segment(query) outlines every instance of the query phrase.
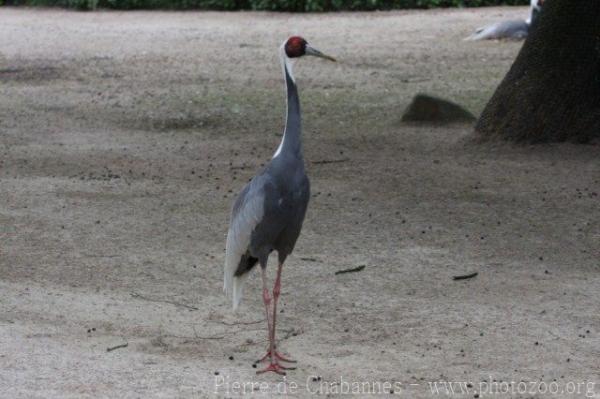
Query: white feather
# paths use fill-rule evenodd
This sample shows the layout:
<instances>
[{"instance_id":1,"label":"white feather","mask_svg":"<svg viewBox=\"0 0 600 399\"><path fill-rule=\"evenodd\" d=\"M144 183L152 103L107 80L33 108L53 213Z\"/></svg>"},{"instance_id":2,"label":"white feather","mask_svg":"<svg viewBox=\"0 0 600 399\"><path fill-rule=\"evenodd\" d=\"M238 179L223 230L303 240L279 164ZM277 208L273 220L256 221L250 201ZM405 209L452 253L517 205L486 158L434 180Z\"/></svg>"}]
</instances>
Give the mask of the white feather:
<instances>
[{"instance_id":1,"label":"white feather","mask_svg":"<svg viewBox=\"0 0 600 399\"><path fill-rule=\"evenodd\" d=\"M234 310L238 308L243 295L243 287L248 275L247 273L241 276L234 276L241 258L246 252L250 243L251 235L253 230L263 218L264 210L264 195L262 191L253 191L251 186L237 210L233 210L227 237L224 273L224 291L227 296L232 299Z\"/></svg>"},{"instance_id":2,"label":"white feather","mask_svg":"<svg viewBox=\"0 0 600 399\"><path fill-rule=\"evenodd\" d=\"M529 16L526 21L529 24L531 24L533 17L534 10L535 11L541 11L541 8L539 4L539 0L531 0L530 3L530 12Z\"/></svg>"},{"instance_id":3,"label":"white feather","mask_svg":"<svg viewBox=\"0 0 600 399\"><path fill-rule=\"evenodd\" d=\"M284 142L285 138L285 131L284 134L280 143L277 149L272 158L276 158L280 153L283 147Z\"/></svg>"},{"instance_id":4,"label":"white feather","mask_svg":"<svg viewBox=\"0 0 600 399\"><path fill-rule=\"evenodd\" d=\"M285 52L285 47L287 40L280 46L280 56L283 74L284 74L284 82L286 78L285 73L285 69L287 68L290 77L295 83L295 79L293 73L293 64L291 59L287 56ZM278 156L282 150L285 138L285 131L282 139L277 149L272 158L274 158ZM287 96L286 98L286 107L287 105ZM286 124L287 126L287 121Z\"/></svg>"},{"instance_id":5,"label":"white feather","mask_svg":"<svg viewBox=\"0 0 600 399\"><path fill-rule=\"evenodd\" d=\"M495 23L488 26L478 28L475 33L462 40L475 41L488 39L493 38L498 27L499 23Z\"/></svg>"}]
</instances>

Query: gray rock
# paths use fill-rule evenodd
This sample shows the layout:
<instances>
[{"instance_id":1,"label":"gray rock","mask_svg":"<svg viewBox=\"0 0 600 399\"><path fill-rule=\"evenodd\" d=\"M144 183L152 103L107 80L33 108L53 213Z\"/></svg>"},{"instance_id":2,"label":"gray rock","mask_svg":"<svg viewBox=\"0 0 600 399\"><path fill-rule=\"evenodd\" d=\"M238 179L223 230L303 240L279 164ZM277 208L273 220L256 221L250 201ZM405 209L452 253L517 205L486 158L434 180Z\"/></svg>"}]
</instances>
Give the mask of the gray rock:
<instances>
[{"instance_id":1,"label":"gray rock","mask_svg":"<svg viewBox=\"0 0 600 399\"><path fill-rule=\"evenodd\" d=\"M417 94L402 116L402 122L420 122L441 123L464 122L472 122L476 120L475 116L461 106L449 101L431 96L426 94Z\"/></svg>"}]
</instances>

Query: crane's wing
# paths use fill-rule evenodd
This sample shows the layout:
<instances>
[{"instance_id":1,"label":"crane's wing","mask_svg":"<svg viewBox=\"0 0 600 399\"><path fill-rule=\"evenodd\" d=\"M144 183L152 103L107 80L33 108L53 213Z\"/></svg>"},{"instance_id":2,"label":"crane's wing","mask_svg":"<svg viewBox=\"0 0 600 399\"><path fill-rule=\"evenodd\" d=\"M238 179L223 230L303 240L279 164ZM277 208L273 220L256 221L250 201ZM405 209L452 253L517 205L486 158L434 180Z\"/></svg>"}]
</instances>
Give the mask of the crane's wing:
<instances>
[{"instance_id":1,"label":"crane's wing","mask_svg":"<svg viewBox=\"0 0 600 399\"><path fill-rule=\"evenodd\" d=\"M280 231L282 225L277 209L276 191L270 178L264 174L260 174L252 179L239 194L232 208L230 224L227 237L226 250L226 257L224 271L224 290L227 296L233 299L234 310L238 307L242 297L244 283L248 273L236 273L243 257L247 257L250 246L261 246L264 242L268 241Z\"/></svg>"}]
</instances>

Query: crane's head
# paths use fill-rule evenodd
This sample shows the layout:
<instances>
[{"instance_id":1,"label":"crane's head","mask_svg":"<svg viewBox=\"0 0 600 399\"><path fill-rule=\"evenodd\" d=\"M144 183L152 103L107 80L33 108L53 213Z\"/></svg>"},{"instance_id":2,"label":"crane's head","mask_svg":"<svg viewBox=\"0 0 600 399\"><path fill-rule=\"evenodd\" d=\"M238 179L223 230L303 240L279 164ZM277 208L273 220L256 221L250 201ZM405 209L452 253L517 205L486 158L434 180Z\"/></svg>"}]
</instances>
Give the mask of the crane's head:
<instances>
[{"instance_id":1,"label":"crane's head","mask_svg":"<svg viewBox=\"0 0 600 399\"><path fill-rule=\"evenodd\" d=\"M313 56L325 59L331 61L336 61L334 58L323 53L309 45L307 41L303 38L299 36L291 36L283 45L283 49L286 57L291 59L298 58L304 56Z\"/></svg>"},{"instance_id":2,"label":"crane's head","mask_svg":"<svg viewBox=\"0 0 600 399\"><path fill-rule=\"evenodd\" d=\"M530 24L537 20L538 19L545 0L531 0L530 3L530 15L526 22Z\"/></svg>"}]
</instances>

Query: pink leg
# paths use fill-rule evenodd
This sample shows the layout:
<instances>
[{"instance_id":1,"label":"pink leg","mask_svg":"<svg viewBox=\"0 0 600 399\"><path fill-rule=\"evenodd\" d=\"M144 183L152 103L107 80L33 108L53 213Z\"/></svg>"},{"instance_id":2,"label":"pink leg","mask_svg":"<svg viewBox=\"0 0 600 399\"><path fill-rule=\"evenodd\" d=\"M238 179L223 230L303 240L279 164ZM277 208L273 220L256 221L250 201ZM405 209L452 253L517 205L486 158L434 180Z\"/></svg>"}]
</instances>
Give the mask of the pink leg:
<instances>
[{"instance_id":1,"label":"pink leg","mask_svg":"<svg viewBox=\"0 0 600 399\"><path fill-rule=\"evenodd\" d=\"M277 305L281 290L281 276L282 272L283 264L279 264L278 267L276 279L274 286L273 292L274 302L273 312L272 327L272 337L273 343L275 343L276 322L277 312ZM277 352L274 344L274 355L277 359L282 361L294 363L296 361L283 356Z\"/></svg>"},{"instance_id":2,"label":"pink leg","mask_svg":"<svg viewBox=\"0 0 600 399\"><path fill-rule=\"evenodd\" d=\"M275 352L273 328L274 326L271 321L270 308L271 299L269 295L269 291L267 287L266 274L265 269L261 268L262 273L263 291L263 300L265 307L268 329L269 346L269 350L267 354L261 361L266 359L267 357L270 359L270 363L265 369L257 371L257 374L259 374L271 371L281 375L285 375L285 367L280 366L277 362L277 356L271 355Z\"/></svg>"},{"instance_id":3,"label":"pink leg","mask_svg":"<svg viewBox=\"0 0 600 399\"><path fill-rule=\"evenodd\" d=\"M269 335L270 347L267 353L260 361L260 362L264 361L268 358L277 361L282 361L291 363L295 363L296 361L285 357L278 352L277 353L275 342L276 323L277 311L277 303L280 295L281 289L281 276L283 264L279 264L277 272L277 275L274 286L273 291L274 304L273 309L273 316L272 321L270 325L271 330ZM293 368L285 368L288 369L295 369Z\"/></svg>"},{"instance_id":4,"label":"pink leg","mask_svg":"<svg viewBox=\"0 0 600 399\"><path fill-rule=\"evenodd\" d=\"M270 306L271 300L267 286L266 270L261 267L262 276L263 290L263 301L265 308L267 324L267 328L269 343L271 346L271 334L272 326L270 312Z\"/></svg>"}]
</instances>

